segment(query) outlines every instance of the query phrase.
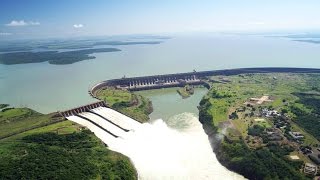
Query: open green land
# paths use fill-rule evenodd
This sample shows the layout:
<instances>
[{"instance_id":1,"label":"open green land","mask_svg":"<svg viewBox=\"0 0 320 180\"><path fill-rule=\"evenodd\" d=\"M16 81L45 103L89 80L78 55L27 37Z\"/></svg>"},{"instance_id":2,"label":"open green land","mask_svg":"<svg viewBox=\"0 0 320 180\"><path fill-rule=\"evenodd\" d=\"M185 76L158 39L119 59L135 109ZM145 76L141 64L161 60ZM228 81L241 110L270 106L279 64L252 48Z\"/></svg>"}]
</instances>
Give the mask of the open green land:
<instances>
[{"instance_id":1,"label":"open green land","mask_svg":"<svg viewBox=\"0 0 320 180\"><path fill-rule=\"evenodd\" d=\"M218 158L223 164L248 178L267 179L301 179L308 178L301 171L305 162L311 162L308 157L309 153L301 153L299 149L309 148L315 150L316 147L320 147L320 125L319 120L320 108L320 74L299 74L283 73L261 74L245 74L221 77L210 77L214 80L210 90L200 103L200 121L218 132L223 132L225 137L217 151ZM300 160L294 162L288 158L288 154L300 152ZM296 139L289 134L293 132L298 132L303 136ZM228 81L220 82L219 79L228 79Z\"/></svg>"},{"instance_id":2,"label":"open green land","mask_svg":"<svg viewBox=\"0 0 320 180\"><path fill-rule=\"evenodd\" d=\"M118 153L108 150L102 142L89 131L70 121L66 121L52 114L44 115L27 108L18 108L12 109L8 108L0 112L0 175L1 179L137 179L136 171L128 158Z\"/></svg>"},{"instance_id":3,"label":"open green land","mask_svg":"<svg viewBox=\"0 0 320 180\"><path fill-rule=\"evenodd\" d=\"M81 61L86 60L92 59L96 58L94 56L90 56L89 54L103 52L110 52L121 51L120 49L112 48L97 48L95 49L88 49L72 51L62 52L55 51L33 52L18 52L6 53L0 54L0 63L3 64L9 65L18 64L33 63L48 62L51 64L61 65L64 64L70 64Z\"/></svg>"},{"instance_id":4,"label":"open green land","mask_svg":"<svg viewBox=\"0 0 320 180\"><path fill-rule=\"evenodd\" d=\"M126 90L121 90L113 88L110 87L110 88L99 90L96 94L99 99L103 100L110 106L114 109L132 118L141 122L145 122L149 120L149 116L148 116L153 110L151 101L144 97L140 95L133 93L130 92Z\"/></svg>"}]
</instances>

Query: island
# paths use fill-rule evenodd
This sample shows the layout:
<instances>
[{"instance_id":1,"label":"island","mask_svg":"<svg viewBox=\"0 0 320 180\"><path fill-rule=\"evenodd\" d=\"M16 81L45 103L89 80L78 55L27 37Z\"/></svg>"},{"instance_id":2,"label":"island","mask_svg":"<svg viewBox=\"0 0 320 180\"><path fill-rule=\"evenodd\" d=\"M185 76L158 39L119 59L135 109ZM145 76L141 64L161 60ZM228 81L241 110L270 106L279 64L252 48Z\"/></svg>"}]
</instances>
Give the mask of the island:
<instances>
[{"instance_id":1,"label":"island","mask_svg":"<svg viewBox=\"0 0 320 180\"><path fill-rule=\"evenodd\" d=\"M309 39L307 40L303 39L305 40L301 39L297 39L299 40L294 40L292 41L300 42L311 43L316 44L320 44L320 41L319 40L315 40Z\"/></svg>"},{"instance_id":2,"label":"island","mask_svg":"<svg viewBox=\"0 0 320 180\"><path fill-rule=\"evenodd\" d=\"M1 64L10 65L18 64L33 63L48 62L51 64L61 65L66 64L70 64L84 60L95 59L95 56L88 55L94 53L108 52L112 52L121 51L120 49L114 48L97 48L95 49L87 49L72 51L61 52L55 51L33 52L18 52L6 53L0 54L0 62Z\"/></svg>"},{"instance_id":3,"label":"island","mask_svg":"<svg viewBox=\"0 0 320 180\"><path fill-rule=\"evenodd\" d=\"M177 93L184 99L189 97L194 94L194 87L189 85L185 85L187 86L177 89Z\"/></svg>"},{"instance_id":4,"label":"island","mask_svg":"<svg viewBox=\"0 0 320 180\"><path fill-rule=\"evenodd\" d=\"M24 40L8 41L0 42L0 52L3 53L16 52L21 51L19 52L26 51L30 52L33 50L38 50L40 49L45 51L52 50L78 50L88 48L101 48L101 46L112 46L143 45L154 45L162 43L166 40L170 39L172 37L162 36L157 36L151 35L149 36L129 36L124 39L119 37L119 38L102 37L98 39L94 38L82 39L67 39L69 40L62 39L40 40L36 40L32 41Z\"/></svg>"},{"instance_id":5,"label":"island","mask_svg":"<svg viewBox=\"0 0 320 180\"><path fill-rule=\"evenodd\" d=\"M161 41L100 41L102 42L97 42L93 44L94 46L99 45L110 45L114 46L125 45L146 45L159 44L163 42Z\"/></svg>"}]
</instances>

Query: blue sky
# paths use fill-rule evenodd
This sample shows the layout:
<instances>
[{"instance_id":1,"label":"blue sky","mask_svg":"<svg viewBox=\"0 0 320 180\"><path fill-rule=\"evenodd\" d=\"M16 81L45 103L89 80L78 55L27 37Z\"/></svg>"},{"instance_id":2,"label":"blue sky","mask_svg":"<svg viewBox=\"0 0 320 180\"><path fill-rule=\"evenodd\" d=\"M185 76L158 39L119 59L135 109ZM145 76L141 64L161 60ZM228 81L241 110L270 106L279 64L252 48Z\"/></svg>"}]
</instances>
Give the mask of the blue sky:
<instances>
[{"instance_id":1,"label":"blue sky","mask_svg":"<svg viewBox=\"0 0 320 180\"><path fill-rule=\"evenodd\" d=\"M182 32L248 31L252 32L271 31L312 30L320 30L320 0L191 0L161 0L157 1L153 0L43 0L0 0L0 39L6 37L21 37L25 38L38 37L61 37L133 34L171 33Z\"/></svg>"}]
</instances>

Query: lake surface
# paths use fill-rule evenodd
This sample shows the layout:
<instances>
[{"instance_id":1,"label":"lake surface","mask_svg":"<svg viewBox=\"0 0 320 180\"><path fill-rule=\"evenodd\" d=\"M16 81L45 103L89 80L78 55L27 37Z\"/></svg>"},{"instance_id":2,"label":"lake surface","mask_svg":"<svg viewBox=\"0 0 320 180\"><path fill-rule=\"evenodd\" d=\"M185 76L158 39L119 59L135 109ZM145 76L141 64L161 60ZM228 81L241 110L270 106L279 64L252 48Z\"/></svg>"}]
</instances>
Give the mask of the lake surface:
<instances>
[{"instance_id":1,"label":"lake surface","mask_svg":"<svg viewBox=\"0 0 320 180\"><path fill-rule=\"evenodd\" d=\"M264 66L271 67L316 67L320 68L320 45L316 44L296 42L286 38L276 38L253 36L201 34L203 35L186 35L174 36L160 44L148 45L116 46L123 50L120 52L102 53L94 54L97 59L84 61L69 65L51 65L47 63L42 63L15 65L0 65L0 103L8 103L13 106L20 107L27 106L43 113L48 113L54 111L63 110L91 102L97 101L88 95L88 90L93 84L107 79L116 78L135 76L139 76L193 71L222 69L229 68L252 67L260 67Z\"/></svg>"}]
</instances>

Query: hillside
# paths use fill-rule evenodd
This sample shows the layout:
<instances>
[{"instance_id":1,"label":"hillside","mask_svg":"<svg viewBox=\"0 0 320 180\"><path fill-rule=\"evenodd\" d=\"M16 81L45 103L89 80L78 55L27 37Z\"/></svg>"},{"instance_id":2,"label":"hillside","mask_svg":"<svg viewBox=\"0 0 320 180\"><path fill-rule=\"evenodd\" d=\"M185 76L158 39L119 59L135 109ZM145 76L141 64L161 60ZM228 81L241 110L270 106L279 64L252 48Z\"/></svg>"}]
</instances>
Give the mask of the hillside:
<instances>
[{"instance_id":1,"label":"hillside","mask_svg":"<svg viewBox=\"0 0 320 180\"><path fill-rule=\"evenodd\" d=\"M66 121L52 114L44 115L27 108L8 108L0 112L0 169L0 177L7 179L137 179L136 171L129 159L121 154L108 150L102 142L89 131L70 121Z\"/></svg>"}]
</instances>

